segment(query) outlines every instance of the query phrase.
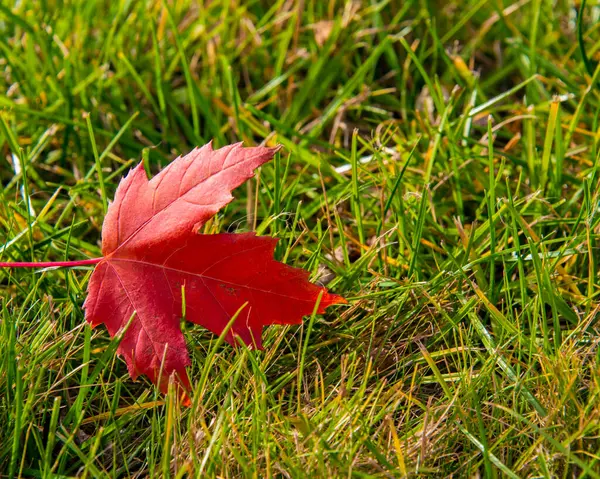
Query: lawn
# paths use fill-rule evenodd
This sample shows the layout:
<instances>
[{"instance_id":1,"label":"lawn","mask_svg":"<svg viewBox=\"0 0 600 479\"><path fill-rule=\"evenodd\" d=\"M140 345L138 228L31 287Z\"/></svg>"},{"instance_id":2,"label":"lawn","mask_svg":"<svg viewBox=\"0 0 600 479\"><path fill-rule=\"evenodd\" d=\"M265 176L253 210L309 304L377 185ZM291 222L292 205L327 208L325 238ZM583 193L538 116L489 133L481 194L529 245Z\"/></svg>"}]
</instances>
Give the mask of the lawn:
<instances>
[{"instance_id":1,"label":"lawn","mask_svg":"<svg viewBox=\"0 0 600 479\"><path fill-rule=\"evenodd\" d=\"M264 329L264 351L230 347L204 328L181 322L191 356L192 408L181 405L174 394L163 395L145 376L133 381L105 327L89 328L82 309L92 268L0 269L0 477L360 477L600 477L600 205L600 65L600 4L559 0L386 0L374 1L261 0L70 2L25 0L0 3L0 261L65 261L99 257L102 220L121 178L140 161L154 175L178 156L206 143L283 146L275 159L234 192L235 200L204 226L203 233L256 231L279 239L276 259L311 272L311 280L346 298L349 304L331 306L324 315L307 316L302 326L272 326Z\"/></svg>"}]
</instances>

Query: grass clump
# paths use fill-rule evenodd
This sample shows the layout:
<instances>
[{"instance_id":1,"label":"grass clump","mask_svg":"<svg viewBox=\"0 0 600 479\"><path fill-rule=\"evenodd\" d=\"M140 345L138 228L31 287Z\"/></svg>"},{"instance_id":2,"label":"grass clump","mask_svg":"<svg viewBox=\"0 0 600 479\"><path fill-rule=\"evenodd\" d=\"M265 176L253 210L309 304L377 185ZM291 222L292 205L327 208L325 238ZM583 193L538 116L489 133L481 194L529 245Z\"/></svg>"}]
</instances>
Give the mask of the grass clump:
<instances>
[{"instance_id":1,"label":"grass clump","mask_svg":"<svg viewBox=\"0 0 600 479\"><path fill-rule=\"evenodd\" d=\"M120 177L141 158L154 173L178 155L213 138L217 147L235 141L284 145L281 155L206 228L207 232L255 230L282 238L277 255L288 263L303 268L351 303L295 328L269 327L262 352L216 347L213 335L188 325L185 333L193 355L194 408L182 408L143 379L132 383L105 330L86 327L81 307L90 270L1 271L0 370L0 471L2 476L165 477L204 476L243 477L599 477L600 361L598 314L598 126L597 5L588 5L579 19L569 2L434 2L247 2L216 0L201 6L194 2L75 2L51 6L26 0L0 8L0 103L1 261L65 260L99 256L100 227Z\"/></svg>"}]
</instances>

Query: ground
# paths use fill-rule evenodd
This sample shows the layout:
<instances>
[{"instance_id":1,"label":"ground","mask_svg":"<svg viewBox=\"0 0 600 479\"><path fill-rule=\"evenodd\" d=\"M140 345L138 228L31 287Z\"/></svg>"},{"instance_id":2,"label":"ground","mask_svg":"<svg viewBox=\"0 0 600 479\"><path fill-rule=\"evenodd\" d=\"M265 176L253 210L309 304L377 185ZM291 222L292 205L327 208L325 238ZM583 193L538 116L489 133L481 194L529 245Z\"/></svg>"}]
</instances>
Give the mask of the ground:
<instances>
[{"instance_id":1,"label":"ground","mask_svg":"<svg viewBox=\"0 0 600 479\"><path fill-rule=\"evenodd\" d=\"M284 145L274 162L262 167L256 179L233 192L237 199L204 228L206 233L254 231L280 239L276 258L311 272L310 278L349 300L296 327L271 326L264 332L264 351L233 349L199 326L184 325L191 361L194 407L186 408L142 378L132 381L105 328L86 326L82 309L91 268L0 271L0 477L600 477L600 453L599 196L599 6L567 0L497 0L267 1L43 2L24 0L0 4L0 261L77 260L99 256L102 220L120 178L141 159L152 174L180 155L212 139L216 147L242 140L248 145Z\"/></svg>"}]
</instances>

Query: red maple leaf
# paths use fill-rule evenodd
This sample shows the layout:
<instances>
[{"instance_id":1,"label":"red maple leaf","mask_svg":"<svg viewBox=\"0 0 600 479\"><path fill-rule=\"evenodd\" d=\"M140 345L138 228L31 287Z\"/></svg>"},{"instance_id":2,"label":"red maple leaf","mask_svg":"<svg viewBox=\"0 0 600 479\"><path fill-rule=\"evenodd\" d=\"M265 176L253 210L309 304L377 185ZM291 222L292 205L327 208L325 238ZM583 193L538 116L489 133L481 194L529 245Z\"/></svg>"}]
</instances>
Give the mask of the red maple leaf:
<instances>
[{"instance_id":1,"label":"red maple leaf","mask_svg":"<svg viewBox=\"0 0 600 479\"><path fill-rule=\"evenodd\" d=\"M93 326L104 323L113 337L131 320L117 351L125 360L132 379L143 373L166 393L170 375L176 374L176 382L186 390L192 389L185 369L190 361L180 322L182 315L182 294L185 298L185 319L205 327L216 334L221 334L233 316L247 302L224 339L234 345L236 335L248 345L260 348L263 327L270 324L299 324L304 316L312 313L319 294L324 291L317 311L321 313L329 306L346 300L308 281L308 272L274 261L273 254L277 240L269 237L258 237L254 233L205 235L197 233L204 223L233 199L231 191L251 177L255 169L272 158L277 149L263 147L245 148L239 143L216 150L209 144L177 159L149 181L141 163L119 183L114 202L109 206L102 230L102 259L95 268L88 285L88 295L84 305L86 320Z\"/></svg>"}]
</instances>

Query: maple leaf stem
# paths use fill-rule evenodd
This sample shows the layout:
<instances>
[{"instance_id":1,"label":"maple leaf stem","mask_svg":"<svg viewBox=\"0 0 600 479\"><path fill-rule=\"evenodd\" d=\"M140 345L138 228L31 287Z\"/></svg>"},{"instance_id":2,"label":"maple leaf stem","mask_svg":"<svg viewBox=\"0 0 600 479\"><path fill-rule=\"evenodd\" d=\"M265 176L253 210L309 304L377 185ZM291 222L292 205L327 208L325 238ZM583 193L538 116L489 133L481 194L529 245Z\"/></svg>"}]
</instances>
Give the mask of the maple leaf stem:
<instances>
[{"instance_id":1,"label":"maple leaf stem","mask_svg":"<svg viewBox=\"0 0 600 479\"><path fill-rule=\"evenodd\" d=\"M95 258L83 260L75 261L41 262L0 262L0 268L36 268L59 267L73 267L89 265L94 265L100 262L104 258Z\"/></svg>"}]
</instances>

